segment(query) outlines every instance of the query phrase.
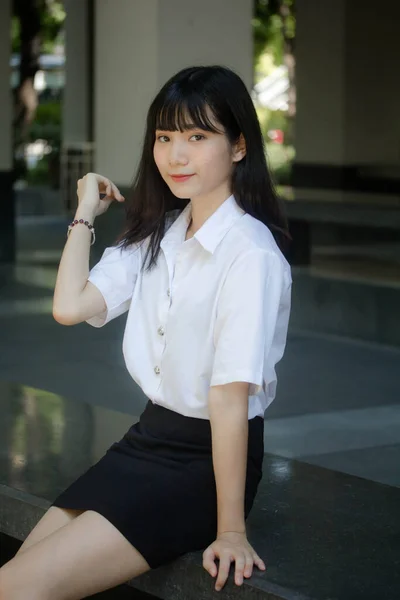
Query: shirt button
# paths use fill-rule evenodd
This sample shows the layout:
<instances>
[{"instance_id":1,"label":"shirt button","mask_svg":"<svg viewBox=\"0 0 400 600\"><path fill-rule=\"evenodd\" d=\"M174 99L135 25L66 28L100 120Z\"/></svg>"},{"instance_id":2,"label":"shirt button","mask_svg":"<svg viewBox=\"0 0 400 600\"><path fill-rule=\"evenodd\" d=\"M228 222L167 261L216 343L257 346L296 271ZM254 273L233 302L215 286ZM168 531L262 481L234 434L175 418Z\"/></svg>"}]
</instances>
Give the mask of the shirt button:
<instances>
[{"instance_id":1,"label":"shirt button","mask_svg":"<svg viewBox=\"0 0 400 600\"><path fill-rule=\"evenodd\" d=\"M155 366L154 369L155 374L158 375L160 374L160 370L159 366Z\"/></svg>"},{"instance_id":2,"label":"shirt button","mask_svg":"<svg viewBox=\"0 0 400 600\"><path fill-rule=\"evenodd\" d=\"M160 326L158 329L158 334L162 336L163 336L165 332L163 327Z\"/></svg>"},{"instance_id":3,"label":"shirt button","mask_svg":"<svg viewBox=\"0 0 400 600\"><path fill-rule=\"evenodd\" d=\"M168 289L167 292L167 296L170 297L171 293L170 289Z\"/></svg>"}]
</instances>

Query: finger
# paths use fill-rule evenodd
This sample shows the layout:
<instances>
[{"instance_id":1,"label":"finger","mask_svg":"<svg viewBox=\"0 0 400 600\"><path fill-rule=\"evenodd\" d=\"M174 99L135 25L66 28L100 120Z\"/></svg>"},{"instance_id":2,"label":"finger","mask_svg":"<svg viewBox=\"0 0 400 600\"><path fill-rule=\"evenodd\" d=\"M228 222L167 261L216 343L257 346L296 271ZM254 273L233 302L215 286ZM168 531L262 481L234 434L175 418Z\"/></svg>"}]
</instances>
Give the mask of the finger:
<instances>
[{"instance_id":1,"label":"finger","mask_svg":"<svg viewBox=\"0 0 400 600\"><path fill-rule=\"evenodd\" d=\"M243 554L236 557L235 564L235 581L236 585L242 585L243 581L243 575L246 563L246 558L244 554Z\"/></svg>"},{"instance_id":2,"label":"finger","mask_svg":"<svg viewBox=\"0 0 400 600\"><path fill-rule=\"evenodd\" d=\"M264 570L266 569L266 566L263 560L256 554L254 554L253 557L254 563L259 569Z\"/></svg>"},{"instance_id":3,"label":"finger","mask_svg":"<svg viewBox=\"0 0 400 600\"><path fill-rule=\"evenodd\" d=\"M212 548L208 548L204 551L203 556L203 566L206 571L214 578L217 574L217 567L215 563L215 554Z\"/></svg>"},{"instance_id":4,"label":"finger","mask_svg":"<svg viewBox=\"0 0 400 600\"><path fill-rule=\"evenodd\" d=\"M215 588L218 592L224 586L227 580L229 573L231 559L230 555L225 555L220 558L220 562L219 566L218 575L216 582Z\"/></svg>"},{"instance_id":5,"label":"finger","mask_svg":"<svg viewBox=\"0 0 400 600\"><path fill-rule=\"evenodd\" d=\"M254 561L253 557L250 553L246 553L246 559L244 571L244 577L248 578L252 576L253 571L253 567Z\"/></svg>"},{"instance_id":6,"label":"finger","mask_svg":"<svg viewBox=\"0 0 400 600\"><path fill-rule=\"evenodd\" d=\"M113 184L114 197L118 200L122 200L124 199L118 188Z\"/></svg>"},{"instance_id":7,"label":"finger","mask_svg":"<svg viewBox=\"0 0 400 600\"><path fill-rule=\"evenodd\" d=\"M117 187L113 184L114 197L118 200L123 202L124 198Z\"/></svg>"},{"instance_id":8,"label":"finger","mask_svg":"<svg viewBox=\"0 0 400 600\"><path fill-rule=\"evenodd\" d=\"M110 180L106 178L99 175L98 178L98 182L99 192L100 190L104 193L106 197L110 197L111 193L111 184Z\"/></svg>"}]
</instances>

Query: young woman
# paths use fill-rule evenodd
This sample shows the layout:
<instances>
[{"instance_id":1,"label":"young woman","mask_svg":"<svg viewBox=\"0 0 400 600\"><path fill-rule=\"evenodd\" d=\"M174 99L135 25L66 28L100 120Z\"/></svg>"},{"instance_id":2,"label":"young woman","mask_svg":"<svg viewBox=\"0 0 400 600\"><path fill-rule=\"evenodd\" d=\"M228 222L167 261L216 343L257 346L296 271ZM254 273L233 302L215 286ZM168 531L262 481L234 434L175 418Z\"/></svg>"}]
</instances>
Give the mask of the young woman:
<instances>
[{"instance_id":1,"label":"young woman","mask_svg":"<svg viewBox=\"0 0 400 600\"><path fill-rule=\"evenodd\" d=\"M283 252L288 229L268 174L261 132L253 104L242 80L230 69L217 66L186 68L167 82L150 106L140 166L127 207L127 224L119 243L107 250L89 274L89 255L94 219L106 211L111 202L124 200L116 186L106 177L91 172L78 182L78 209L61 259L54 297L54 317L60 324L71 325L85 321L98 328L128 310L123 346L127 369L149 399L139 422L131 426L120 441L116 441L99 461L68 488L57 499L25 541L17 555L0 570L0 596L2 600L77 599L117 585L192 550L203 550L204 567L214 578L217 591L226 583L231 561L235 563L234 582L239 585L252 574L253 566L265 569L264 563L247 540L245 522L253 503L262 473L264 412L275 396L276 382L275 366L284 353L290 308L291 274Z\"/></svg>"}]
</instances>

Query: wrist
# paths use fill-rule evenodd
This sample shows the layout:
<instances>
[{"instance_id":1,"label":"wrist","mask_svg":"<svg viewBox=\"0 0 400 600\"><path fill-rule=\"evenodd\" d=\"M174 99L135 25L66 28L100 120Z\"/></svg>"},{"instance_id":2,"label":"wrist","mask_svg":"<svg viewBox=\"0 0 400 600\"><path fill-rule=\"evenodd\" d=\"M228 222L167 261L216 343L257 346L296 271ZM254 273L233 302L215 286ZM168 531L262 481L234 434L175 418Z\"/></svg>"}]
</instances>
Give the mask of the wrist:
<instances>
[{"instance_id":1,"label":"wrist","mask_svg":"<svg viewBox=\"0 0 400 600\"><path fill-rule=\"evenodd\" d=\"M224 522L219 522L217 529L218 535L228 533L246 534L246 525L244 521L240 520L234 520L236 521Z\"/></svg>"},{"instance_id":2,"label":"wrist","mask_svg":"<svg viewBox=\"0 0 400 600\"><path fill-rule=\"evenodd\" d=\"M222 505L222 502L219 503L217 509L217 531L220 532L230 531L239 532L244 532L246 529L245 516L244 499L241 497L236 498L232 497Z\"/></svg>"},{"instance_id":3,"label":"wrist","mask_svg":"<svg viewBox=\"0 0 400 600\"><path fill-rule=\"evenodd\" d=\"M75 214L74 219L78 219L76 220L82 219L85 221L89 221L89 223L93 225L96 217L96 212L88 207L82 206L78 206L78 207Z\"/></svg>"},{"instance_id":4,"label":"wrist","mask_svg":"<svg viewBox=\"0 0 400 600\"><path fill-rule=\"evenodd\" d=\"M240 530L236 531L218 531L217 534L217 539L226 538L246 538L247 534L246 530Z\"/></svg>"}]
</instances>

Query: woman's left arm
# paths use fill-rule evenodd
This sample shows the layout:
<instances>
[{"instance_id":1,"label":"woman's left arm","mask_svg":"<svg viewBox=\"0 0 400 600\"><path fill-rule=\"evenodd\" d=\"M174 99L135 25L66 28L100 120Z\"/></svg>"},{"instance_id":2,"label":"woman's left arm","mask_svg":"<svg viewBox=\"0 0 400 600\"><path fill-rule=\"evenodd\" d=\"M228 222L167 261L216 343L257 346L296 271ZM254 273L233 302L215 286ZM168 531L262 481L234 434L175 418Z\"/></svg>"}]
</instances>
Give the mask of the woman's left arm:
<instances>
[{"instance_id":1,"label":"woman's left arm","mask_svg":"<svg viewBox=\"0 0 400 600\"><path fill-rule=\"evenodd\" d=\"M212 453L217 492L217 504L218 524L216 541L205 550L203 557L204 568L213 576L218 574L215 589L220 590L227 580L231 561L235 561L235 583L241 586L244 577L251 577L254 564L261 569L265 569L264 563L248 542L245 529L244 504L247 458L248 428L248 402L249 384L244 381L209 387L209 409L212 434ZM216 557L220 560L218 572L215 562Z\"/></svg>"},{"instance_id":2,"label":"woman's left arm","mask_svg":"<svg viewBox=\"0 0 400 600\"><path fill-rule=\"evenodd\" d=\"M215 559L219 558L219 569L215 589L221 589L227 579L231 561L235 561L235 583L241 585L244 578L251 575L254 564L264 570L265 565L247 541L244 516L244 502L246 478L248 427L248 397L259 393L264 383L265 360L271 349L280 308L283 288L287 281L283 262L277 253L251 246L248 251L241 253L232 263L223 282L219 296L213 332L215 347L208 401L212 435L213 462L217 489L218 515L218 525L217 538L203 554L203 566L213 577L217 575Z\"/></svg>"}]
</instances>

